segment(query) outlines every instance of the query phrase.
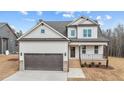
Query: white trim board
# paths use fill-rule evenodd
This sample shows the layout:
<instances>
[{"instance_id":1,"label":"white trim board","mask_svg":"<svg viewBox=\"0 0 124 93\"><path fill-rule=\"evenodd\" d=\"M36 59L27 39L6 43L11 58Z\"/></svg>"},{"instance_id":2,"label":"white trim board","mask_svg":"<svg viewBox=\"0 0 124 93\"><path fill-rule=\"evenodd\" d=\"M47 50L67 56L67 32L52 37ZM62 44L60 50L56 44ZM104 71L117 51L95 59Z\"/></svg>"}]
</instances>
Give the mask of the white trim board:
<instances>
[{"instance_id":1,"label":"white trim board","mask_svg":"<svg viewBox=\"0 0 124 93\"><path fill-rule=\"evenodd\" d=\"M47 24L43 21L40 22L40 23L35 26L30 30L28 31L19 38L16 40L19 40L24 37L31 33L31 32L42 24L43 24L55 32L62 37L68 40L70 40L65 36L63 35L59 32Z\"/></svg>"}]
</instances>

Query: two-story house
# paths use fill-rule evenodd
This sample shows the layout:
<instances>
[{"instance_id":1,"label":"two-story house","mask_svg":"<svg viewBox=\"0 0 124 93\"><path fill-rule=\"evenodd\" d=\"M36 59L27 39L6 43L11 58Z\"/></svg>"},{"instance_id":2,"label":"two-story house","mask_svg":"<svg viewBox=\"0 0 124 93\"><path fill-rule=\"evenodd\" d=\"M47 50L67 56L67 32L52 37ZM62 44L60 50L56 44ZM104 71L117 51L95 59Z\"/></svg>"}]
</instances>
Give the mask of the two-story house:
<instances>
[{"instance_id":1,"label":"two-story house","mask_svg":"<svg viewBox=\"0 0 124 93\"><path fill-rule=\"evenodd\" d=\"M95 62L99 62L97 63L108 65L107 52L108 41L107 39L103 37L99 24L98 25L97 21L90 19L86 17L81 17L73 21L46 21L40 20L34 27L19 38L19 50L20 66L20 70L50 70L67 71L69 67L69 61L72 60L79 60L81 64L86 63L84 62L90 63Z\"/></svg>"}]
</instances>

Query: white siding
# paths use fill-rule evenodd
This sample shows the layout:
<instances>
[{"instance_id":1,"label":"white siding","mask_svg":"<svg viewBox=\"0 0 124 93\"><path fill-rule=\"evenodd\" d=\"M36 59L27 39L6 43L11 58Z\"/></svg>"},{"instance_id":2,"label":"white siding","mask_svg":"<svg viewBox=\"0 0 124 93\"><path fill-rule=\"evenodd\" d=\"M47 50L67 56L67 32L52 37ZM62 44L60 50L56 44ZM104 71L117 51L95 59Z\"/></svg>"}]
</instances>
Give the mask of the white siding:
<instances>
[{"instance_id":1,"label":"white siding","mask_svg":"<svg viewBox=\"0 0 124 93\"><path fill-rule=\"evenodd\" d=\"M82 18L79 19L71 24L72 25L76 25L78 26L77 29L75 28L77 27L68 27L68 37L70 38L74 38L77 36L72 37L70 31L71 33L71 30L75 29L76 30L77 30L77 35L78 33L77 38L81 39L82 38L88 38L86 39L91 38L89 39L93 38L97 38L98 31L97 33L97 31L98 27L96 26L89 26L91 27L87 26L83 27L85 26L79 26L77 25L82 25L83 24L87 25L90 24L90 25L94 24L94 23L86 19ZM83 37L83 29L91 29L92 30L91 33L92 36L90 37Z\"/></svg>"},{"instance_id":2,"label":"white siding","mask_svg":"<svg viewBox=\"0 0 124 93\"><path fill-rule=\"evenodd\" d=\"M87 46L86 47L86 54L94 54L94 46L89 46L91 45ZM98 48L99 54L103 54L103 46L98 46Z\"/></svg>"},{"instance_id":3,"label":"white siding","mask_svg":"<svg viewBox=\"0 0 124 93\"><path fill-rule=\"evenodd\" d=\"M61 36L54 31L49 28L48 27L44 25L40 25L40 26L33 30L31 33L24 37L25 38L62 38L62 36ZM41 29L44 29L45 31L45 33L41 33Z\"/></svg>"},{"instance_id":4,"label":"white siding","mask_svg":"<svg viewBox=\"0 0 124 93\"><path fill-rule=\"evenodd\" d=\"M79 39L85 38L87 39L90 38L89 39L93 38L97 38L98 31L97 30L97 26L85 27L81 26L83 27L79 26L77 28L77 32L76 31L76 27L68 27L68 38L76 38L76 37L77 36L78 40ZM85 29L91 29L91 37L87 37L83 37L83 30ZM75 30L75 35L75 36L71 36L71 30ZM76 36L76 34L79 34L77 35Z\"/></svg>"},{"instance_id":5,"label":"white siding","mask_svg":"<svg viewBox=\"0 0 124 93\"><path fill-rule=\"evenodd\" d=\"M97 26L95 27L96 26L86 27L81 27L81 26L77 28L78 33L78 37L79 39L84 38L88 38L86 39L90 38L89 39L93 38L97 38L97 32L98 34L97 30ZM83 37L83 30L86 29L91 29L91 37Z\"/></svg>"},{"instance_id":6,"label":"white siding","mask_svg":"<svg viewBox=\"0 0 124 93\"><path fill-rule=\"evenodd\" d=\"M38 42L32 42L34 41L29 42L23 41L25 42L20 41L19 46L19 54L23 53L22 54L22 55L23 56L19 55L20 59L19 57L21 64L20 62L21 65L20 66L23 71L24 67L23 69L24 65L24 53L62 53L63 55L63 61L68 61L68 42L63 41L61 42L62 41L56 42L58 41L53 42L55 41L51 42L53 41L49 42L50 41L44 42L45 41L41 42L40 41ZM66 57L65 55L66 52Z\"/></svg>"},{"instance_id":7,"label":"white siding","mask_svg":"<svg viewBox=\"0 0 124 93\"><path fill-rule=\"evenodd\" d=\"M74 27L68 27L68 38L76 38L76 34L78 34L76 32L76 28ZM71 36L71 30L75 30L75 36Z\"/></svg>"},{"instance_id":8,"label":"white siding","mask_svg":"<svg viewBox=\"0 0 124 93\"><path fill-rule=\"evenodd\" d=\"M81 47L80 51L81 49L80 53L81 51L81 58L84 59L103 59L103 46L98 46L98 54L95 54L94 51L94 46L86 46L86 54L82 54L82 47Z\"/></svg>"},{"instance_id":9,"label":"white siding","mask_svg":"<svg viewBox=\"0 0 124 93\"><path fill-rule=\"evenodd\" d=\"M82 47L80 47L80 49L81 59L83 57L85 59L89 59L93 57L96 58L103 58L103 45L98 46L98 52L100 53L96 54L94 52L94 45L87 45L86 48L86 54L82 54ZM71 58L70 54L71 52L70 53L70 49L71 45L69 48L69 57L70 59L79 59L79 46L72 46L75 47L75 57L73 58Z\"/></svg>"},{"instance_id":10,"label":"white siding","mask_svg":"<svg viewBox=\"0 0 124 93\"><path fill-rule=\"evenodd\" d=\"M76 21L73 23L72 24L72 25L85 24L92 24L94 23L90 21L83 18L80 18L80 19Z\"/></svg>"}]
</instances>

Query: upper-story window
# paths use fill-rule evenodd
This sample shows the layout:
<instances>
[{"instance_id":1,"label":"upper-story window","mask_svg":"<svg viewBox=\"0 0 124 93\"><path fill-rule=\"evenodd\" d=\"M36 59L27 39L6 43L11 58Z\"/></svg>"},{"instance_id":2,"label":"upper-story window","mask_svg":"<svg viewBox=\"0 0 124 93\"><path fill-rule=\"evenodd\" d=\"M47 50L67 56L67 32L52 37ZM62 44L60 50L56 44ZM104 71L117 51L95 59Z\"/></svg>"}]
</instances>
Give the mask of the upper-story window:
<instances>
[{"instance_id":1,"label":"upper-story window","mask_svg":"<svg viewBox=\"0 0 124 93\"><path fill-rule=\"evenodd\" d=\"M71 30L71 36L75 36L75 30Z\"/></svg>"},{"instance_id":2,"label":"upper-story window","mask_svg":"<svg viewBox=\"0 0 124 93\"><path fill-rule=\"evenodd\" d=\"M45 29L41 29L41 33L45 33Z\"/></svg>"},{"instance_id":3,"label":"upper-story window","mask_svg":"<svg viewBox=\"0 0 124 93\"><path fill-rule=\"evenodd\" d=\"M91 37L91 29L84 29L83 32L83 37Z\"/></svg>"}]
</instances>

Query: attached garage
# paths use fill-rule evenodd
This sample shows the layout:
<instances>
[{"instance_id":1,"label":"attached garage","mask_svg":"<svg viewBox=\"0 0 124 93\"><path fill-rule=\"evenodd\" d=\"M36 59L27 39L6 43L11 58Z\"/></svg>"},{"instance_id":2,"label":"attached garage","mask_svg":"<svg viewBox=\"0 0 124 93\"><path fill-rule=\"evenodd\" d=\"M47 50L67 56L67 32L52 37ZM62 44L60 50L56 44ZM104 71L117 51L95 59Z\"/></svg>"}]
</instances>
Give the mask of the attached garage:
<instances>
[{"instance_id":1,"label":"attached garage","mask_svg":"<svg viewBox=\"0 0 124 93\"><path fill-rule=\"evenodd\" d=\"M61 54L39 54L33 53L35 54L28 53L30 54L24 54L25 64L25 70L44 70L59 71L63 71L63 55Z\"/></svg>"},{"instance_id":2,"label":"attached garage","mask_svg":"<svg viewBox=\"0 0 124 93\"><path fill-rule=\"evenodd\" d=\"M56 30L50 26L43 22L41 22L35 26L32 30L26 33L18 39L19 41L19 54L20 66L20 70L39 70L56 71L68 71L68 47L69 39L63 35L65 35L66 34L58 32L63 30L56 31L58 30Z\"/></svg>"}]
</instances>

